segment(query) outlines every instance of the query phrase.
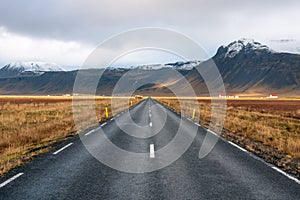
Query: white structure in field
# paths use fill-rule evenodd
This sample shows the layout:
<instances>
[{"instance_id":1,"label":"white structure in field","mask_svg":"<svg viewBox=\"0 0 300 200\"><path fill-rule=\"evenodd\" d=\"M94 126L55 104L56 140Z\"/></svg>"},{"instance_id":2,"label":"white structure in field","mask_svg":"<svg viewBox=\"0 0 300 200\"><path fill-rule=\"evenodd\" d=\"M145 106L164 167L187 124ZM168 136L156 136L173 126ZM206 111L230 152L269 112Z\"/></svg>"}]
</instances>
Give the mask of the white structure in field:
<instances>
[{"instance_id":1,"label":"white structure in field","mask_svg":"<svg viewBox=\"0 0 300 200\"><path fill-rule=\"evenodd\" d=\"M219 94L219 98L226 98L226 95L224 94Z\"/></svg>"},{"instance_id":2,"label":"white structure in field","mask_svg":"<svg viewBox=\"0 0 300 200\"><path fill-rule=\"evenodd\" d=\"M267 98L275 99L278 98L278 95L276 94L269 94L271 95Z\"/></svg>"},{"instance_id":3,"label":"white structure in field","mask_svg":"<svg viewBox=\"0 0 300 200\"><path fill-rule=\"evenodd\" d=\"M239 98L239 96L237 95L231 94L227 95L223 94L219 94L219 98Z\"/></svg>"}]
</instances>

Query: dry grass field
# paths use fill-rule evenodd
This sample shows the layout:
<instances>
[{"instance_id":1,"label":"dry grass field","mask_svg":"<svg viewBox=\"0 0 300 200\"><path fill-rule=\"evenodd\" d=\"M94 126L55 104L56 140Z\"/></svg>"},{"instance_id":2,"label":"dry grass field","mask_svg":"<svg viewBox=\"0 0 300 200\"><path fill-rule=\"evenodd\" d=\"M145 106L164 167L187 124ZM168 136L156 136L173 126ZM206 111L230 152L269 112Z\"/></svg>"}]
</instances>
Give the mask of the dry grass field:
<instances>
[{"instance_id":1,"label":"dry grass field","mask_svg":"<svg viewBox=\"0 0 300 200\"><path fill-rule=\"evenodd\" d=\"M108 118L112 117L112 115L126 109L139 101L133 98L129 101L121 98L114 100L112 105L112 99L100 97L95 98L78 97L73 105L72 102L72 97L61 97L17 96L0 96L0 175L8 171L8 170L21 164L35 155L48 151L53 143L64 140L77 134L77 133L106 120L105 106L108 108ZM93 102L95 102L95 112L87 112ZM74 122L73 113L77 116L77 121L76 128ZM112 106L113 104L113 112L112 113Z\"/></svg>"},{"instance_id":2,"label":"dry grass field","mask_svg":"<svg viewBox=\"0 0 300 200\"><path fill-rule=\"evenodd\" d=\"M107 119L105 111L106 106L108 109L108 118L121 111L124 110L140 101L136 99L119 98L113 99L106 97L79 97L72 101L72 97L10 96L0 96L0 175L28 160L33 156L50 150L52 144L62 141L79 133ZM294 161L293 167L296 168L296 173L300 172L300 100L295 99L286 100L282 100L238 99L240 100L227 100L226 116L224 126L225 132L221 135L257 154L271 154L264 158L268 160L271 155L271 162L273 162L273 157L277 159L275 164L285 166L287 162ZM162 98L156 97L156 99L168 106L172 107L183 114L188 117L192 117L194 108L196 117L200 118L199 123L207 127L211 119L211 110L212 106L210 98L190 99L186 98L181 100L182 104L180 106L176 98ZM219 102L224 100L214 101L214 106L218 108ZM76 127L74 120L74 114L76 117ZM90 105L95 104L95 108ZM214 125L218 128L218 123ZM280 155L283 151L284 156Z\"/></svg>"},{"instance_id":3,"label":"dry grass field","mask_svg":"<svg viewBox=\"0 0 300 200\"><path fill-rule=\"evenodd\" d=\"M299 177L300 173L300 100L291 99L287 100L278 99L274 100L266 99L262 100L253 98L254 99L241 99L237 100L227 99L226 117L224 123L224 131L222 132L222 136L242 146L252 152L259 155L269 162L275 164L289 172L294 174ZM197 107L196 113L200 118L199 123L206 127L208 127L211 117L211 111L212 105L211 100L203 98L198 100L180 99L181 105L180 105L177 99L157 98L160 101L166 105L171 107L188 117L192 117L193 108ZM218 101L225 101L223 100L218 100L213 103L215 107L218 107Z\"/></svg>"}]
</instances>

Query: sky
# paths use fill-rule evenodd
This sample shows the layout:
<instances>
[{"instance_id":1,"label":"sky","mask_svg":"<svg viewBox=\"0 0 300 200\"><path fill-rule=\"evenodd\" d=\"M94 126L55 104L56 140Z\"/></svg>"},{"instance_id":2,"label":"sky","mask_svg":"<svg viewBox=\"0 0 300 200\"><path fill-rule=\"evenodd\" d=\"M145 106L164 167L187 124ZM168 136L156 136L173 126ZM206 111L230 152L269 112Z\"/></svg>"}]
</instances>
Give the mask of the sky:
<instances>
[{"instance_id":1,"label":"sky","mask_svg":"<svg viewBox=\"0 0 300 200\"><path fill-rule=\"evenodd\" d=\"M243 0L162 0L111 0L107 1L97 0L25 0L0 0L0 66L16 61L37 61L54 62L68 69L79 68L98 45L118 34L131 30L147 27L155 27L175 31L188 37L204 48L209 58L215 54L219 46L224 45L241 38L250 38L267 45L278 51L300 53L300 28L299 24L300 14L300 0L263 0ZM177 61L180 57L160 51L150 51L145 50L126 55L116 61L114 65L133 65L153 63L163 63ZM132 41L123 41L103 50L104 55L131 45ZM137 42L141 39L147 40L147 38L137 38Z\"/></svg>"}]
</instances>

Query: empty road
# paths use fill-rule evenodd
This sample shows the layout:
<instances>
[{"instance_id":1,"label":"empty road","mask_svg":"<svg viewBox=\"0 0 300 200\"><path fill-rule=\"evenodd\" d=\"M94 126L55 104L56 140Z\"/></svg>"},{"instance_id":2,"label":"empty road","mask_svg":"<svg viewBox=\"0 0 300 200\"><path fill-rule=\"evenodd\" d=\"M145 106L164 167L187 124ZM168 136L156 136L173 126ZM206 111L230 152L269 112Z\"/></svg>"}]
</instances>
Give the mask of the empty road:
<instances>
[{"instance_id":1,"label":"empty road","mask_svg":"<svg viewBox=\"0 0 300 200\"><path fill-rule=\"evenodd\" d=\"M207 133L206 129L184 118L151 99L147 99L134 107L110 120L93 130L82 134L70 140L60 144L52 151L39 156L30 163L16 169L0 180L0 199L127 199L260 199L300 199L300 183L295 181L248 153L224 140L219 139L212 151L205 158L199 159L199 150ZM164 157L158 152L167 149L167 145L175 138L180 126L184 127L180 131L185 134L179 141L188 144L190 137L192 142L186 151L183 144L177 141L166 152L174 152L174 159L178 152L185 151L180 157L166 167L159 167L173 159L173 154ZM123 150L120 155L110 150L112 144ZM99 154L113 169L97 160ZM125 152L133 152L137 157L137 162L131 154ZM140 171L148 171L144 173L131 173ZM192 131L197 131L194 139ZM124 167L124 171L116 170ZM139 125L134 127L133 122ZM106 138L111 142L105 142ZM89 151L96 155L91 155Z\"/></svg>"}]
</instances>

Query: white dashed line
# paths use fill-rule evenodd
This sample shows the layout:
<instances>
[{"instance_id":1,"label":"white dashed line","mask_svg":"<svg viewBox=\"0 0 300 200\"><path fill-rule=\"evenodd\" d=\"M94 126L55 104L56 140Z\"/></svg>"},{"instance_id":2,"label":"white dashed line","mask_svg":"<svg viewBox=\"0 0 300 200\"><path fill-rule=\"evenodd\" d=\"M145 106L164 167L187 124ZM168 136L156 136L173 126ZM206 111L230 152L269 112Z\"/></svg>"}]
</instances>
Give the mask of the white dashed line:
<instances>
[{"instance_id":1,"label":"white dashed line","mask_svg":"<svg viewBox=\"0 0 300 200\"><path fill-rule=\"evenodd\" d=\"M208 129L207 130L207 131L223 140L242 151L247 153L247 154L253 158L258 160L262 162L266 165L274 170L275 170L288 178L294 181L298 184L300 184L300 180L299 180L291 175L290 175L272 164L266 162L266 161L252 153L243 148L232 142L220 136L212 131ZM194 123L194 124L200 127L201 125L195 122ZM180 113L174 110L174 112L180 115ZM151 156L151 144L150 146L150 158ZM191 119L187 118L189 121L193 121ZM169 109L171 110L170 107ZM154 150L154 145L153 148Z\"/></svg>"},{"instance_id":2,"label":"white dashed line","mask_svg":"<svg viewBox=\"0 0 300 200\"><path fill-rule=\"evenodd\" d=\"M282 174L288 178L294 181L299 184L300 184L300 182L297 178L293 177L280 169L274 166L271 168Z\"/></svg>"},{"instance_id":3,"label":"white dashed line","mask_svg":"<svg viewBox=\"0 0 300 200\"><path fill-rule=\"evenodd\" d=\"M216 136L219 137L219 135L212 131L208 129L207 130L207 131ZM199 126L200 126L200 125L199 124Z\"/></svg>"},{"instance_id":4,"label":"white dashed line","mask_svg":"<svg viewBox=\"0 0 300 200\"><path fill-rule=\"evenodd\" d=\"M114 120L114 118L111 118L110 121Z\"/></svg>"},{"instance_id":5,"label":"white dashed line","mask_svg":"<svg viewBox=\"0 0 300 200\"><path fill-rule=\"evenodd\" d=\"M194 124L200 127L202 126L196 122L194 122Z\"/></svg>"},{"instance_id":6,"label":"white dashed line","mask_svg":"<svg viewBox=\"0 0 300 200\"><path fill-rule=\"evenodd\" d=\"M105 126L107 123L105 121L102 125L101 123L101 127Z\"/></svg>"},{"instance_id":7,"label":"white dashed line","mask_svg":"<svg viewBox=\"0 0 300 200\"><path fill-rule=\"evenodd\" d=\"M88 132L84 135L87 136L96 130L92 130Z\"/></svg>"},{"instance_id":8,"label":"white dashed line","mask_svg":"<svg viewBox=\"0 0 300 200\"><path fill-rule=\"evenodd\" d=\"M234 146L242 151L247 152L247 150L241 147L234 143L230 141L228 141L228 143Z\"/></svg>"},{"instance_id":9,"label":"white dashed line","mask_svg":"<svg viewBox=\"0 0 300 200\"><path fill-rule=\"evenodd\" d=\"M70 146L74 144L73 143L69 143L69 144L54 152L53 154L55 155L59 153Z\"/></svg>"},{"instance_id":10,"label":"white dashed line","mask_svg":"<svg viewBox=\"0 0 300 200\"><path fill-rule=\"evenodd\" d=\"M0 184L0 188L1 188L8 184L19 177L23 175L25 173L18 173L18 174L14 176Z\"/></svg>"},{"instance_id":11,"label":"white dashed line","mask_svg":"<svg viewBox=\"0 0 300 200\"><path fill-rule=\"evenodd\" d=\"M152 122L151 123L150 121L149 126L152 127Z\"/></svg>"},{"instance_id":12,"label":"white dashed line","mask_svg":"<svg viewBox=\"0 0 300 200\"><path fill-rule=\"evenodd\" d=\"M154 144L150 144L150 158L155 158Z\"/></svg>"},{"instance_id":13,"label":"white dashed line","mask_svg":"<svg viewBox=\"0 0 300 200\"><path fill-rule=\"evenodd\" d=\"M269 167L273 169L282 174L288 178L294 181L299 184L300 184L300 181L296 178L290 175L282 170L278 168L272 164L266 162L266 161L252 153L243 148L232 142L227 140L226 139L219 136L222 140L227 142L228 143L244 152L245 152L251 157L255 159L260 161ZM212 131L208 130L211 133L218 136L217 134Z\"/></svg>"}]
</instances>

